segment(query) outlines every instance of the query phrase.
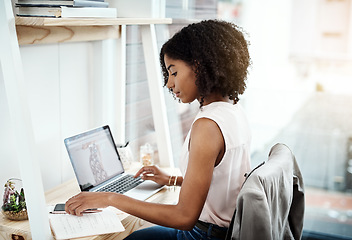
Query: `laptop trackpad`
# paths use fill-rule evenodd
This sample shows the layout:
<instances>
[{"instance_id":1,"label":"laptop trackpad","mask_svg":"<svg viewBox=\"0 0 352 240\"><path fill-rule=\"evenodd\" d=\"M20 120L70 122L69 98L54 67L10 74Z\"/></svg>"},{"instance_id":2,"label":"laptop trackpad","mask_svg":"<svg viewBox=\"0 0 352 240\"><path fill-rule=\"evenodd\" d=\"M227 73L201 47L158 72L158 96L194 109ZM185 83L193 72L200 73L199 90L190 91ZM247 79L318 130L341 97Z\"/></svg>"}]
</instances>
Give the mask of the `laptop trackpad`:
<instances>
[{"instance_id":1,"label":"laptop trackpad","mask_svg":"<svg viewBox=\"0 0 352 240\"><path fill-rule=\"evenodd\" d=\"M156 183L150 180L146 180L141 184L125 193L124 194L124 195L140 200L145 200L163 188L163 186Z\"/></svg>"}]
</instances>

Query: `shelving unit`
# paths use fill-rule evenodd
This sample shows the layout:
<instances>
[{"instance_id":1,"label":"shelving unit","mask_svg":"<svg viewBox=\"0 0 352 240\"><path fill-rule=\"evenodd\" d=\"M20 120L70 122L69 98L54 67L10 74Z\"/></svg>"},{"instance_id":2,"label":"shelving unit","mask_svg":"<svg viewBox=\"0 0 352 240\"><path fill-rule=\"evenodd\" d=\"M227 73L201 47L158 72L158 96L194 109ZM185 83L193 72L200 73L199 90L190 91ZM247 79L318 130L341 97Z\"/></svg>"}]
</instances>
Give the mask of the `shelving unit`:
<instances>
[{"instance_id":1,"label":"shelving unit","mask_svg":"<svg viewBox=\"0 0 352 240\"><path fill-rule=\"evenodd\" d=\"M118 74L117 79L114 78L114 74L108 74L107 79L102 79L102 83L106 88L105 102L109 103L104 116L106 121L113 124L112 129L116 129L119 134L116 139L120 142L124 142L125 113L125 76L126 40L126 25L140 25L147 72L154 121L157 134L157 143L161 164L166 167L173 167L172 153L164 98L161 86L161 73L159 67L158 54L154 24L170 24L172 19L148 19L135 18L98 19L86 18L80 19L62 18L13 17L11 2L7 0L0 0L0 28L2 36L0 40L1 62L7 98L12 122L13 122L16 145L21 146L21 150L16 153L19 161L21 176L26 194L26 199L29 215L31 230L33 239L47 239L51 237L48 221L39 163L36 157L33 131L27 99L22 63L18 46L28 44L42 44L64 42L101 40L106 46L103 55L108 57L116 57L114 52L108 50L110 45L115 43L118 50ZM119 112L119 116L114 115L110 112ZM106 67L106 71L111 72L111 67ZM109 40L118 39L113 43Z\"/></svg>"}]
</instances>

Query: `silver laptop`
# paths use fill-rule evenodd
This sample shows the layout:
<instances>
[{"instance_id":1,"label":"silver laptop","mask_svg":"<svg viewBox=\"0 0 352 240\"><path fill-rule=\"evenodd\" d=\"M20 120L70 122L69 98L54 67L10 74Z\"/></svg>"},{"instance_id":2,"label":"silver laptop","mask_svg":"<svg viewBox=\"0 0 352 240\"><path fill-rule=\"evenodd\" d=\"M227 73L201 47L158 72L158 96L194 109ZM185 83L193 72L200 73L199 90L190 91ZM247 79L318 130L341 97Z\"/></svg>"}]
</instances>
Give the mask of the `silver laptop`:
<instances>
[{"instance_id":1,"label":"silver laptop","mask_svg":"<svg viewBox=\"0 0 352 240\"><path fill-rule=\"evenodd\" d=\"M81 191L102 192L116 192L121 193L139 200L144 200L151 196L162 188L162 186L152 181L144 181L139 177L133 179L133 175L125 173L124 169L111 133L109 126L103 126L65 139L64 142L68 153Z\"/></svg>"}]
</instances>

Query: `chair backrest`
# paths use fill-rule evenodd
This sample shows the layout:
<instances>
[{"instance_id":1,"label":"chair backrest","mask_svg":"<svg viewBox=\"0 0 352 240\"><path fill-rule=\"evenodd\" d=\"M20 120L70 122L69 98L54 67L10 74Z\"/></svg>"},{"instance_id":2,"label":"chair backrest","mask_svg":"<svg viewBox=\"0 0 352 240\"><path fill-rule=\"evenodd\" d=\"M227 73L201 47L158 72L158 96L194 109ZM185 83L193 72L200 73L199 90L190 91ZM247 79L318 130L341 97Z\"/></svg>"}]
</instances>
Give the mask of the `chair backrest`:
<instances>
[{"instance_id":1,"label":"chair backrest","mask_svg":"<svg viewBox=\"0 0 352 240\"><path fill-rule=\"evenodd\" d=\"M304 188L302 176L294 156L289 148L283 144L276 144L271 148L267 162L260 165L247 175L246 179L238 196L236 207L226 239L243 239L247 240L256 239L266 240L279 239L300 239L302 234L304 211Z\"/></svg>"}]
</instances>

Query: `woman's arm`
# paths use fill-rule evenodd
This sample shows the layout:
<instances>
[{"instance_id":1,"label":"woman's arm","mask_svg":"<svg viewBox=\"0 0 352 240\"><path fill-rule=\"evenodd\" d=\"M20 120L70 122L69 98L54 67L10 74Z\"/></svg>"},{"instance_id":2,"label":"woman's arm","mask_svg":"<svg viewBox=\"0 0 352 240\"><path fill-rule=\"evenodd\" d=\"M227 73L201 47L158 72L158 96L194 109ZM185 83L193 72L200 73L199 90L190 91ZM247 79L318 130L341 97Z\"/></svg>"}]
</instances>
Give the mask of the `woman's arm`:
<instances>
[{"instance_id":1,"label":"woman's arm","mask_svg":"<svg viewBox=\"0 0 352 240\"><path fill-rule=\"evenodd\" d=\"M81 193L69 200L66 204L66 211L71 214L77 215L81 215L84 210L90 208L97 208L113 206L123 211L156 224L181 229L188 230L192 229L199 217L204 205L211 182L215 164L218 158L221 157L224 151L224 142L222 134L216 123L209 119L201 118L196 121L193 125L191 135L189 149L190 149L189 160L186 174L184 178L180 192L179 201L176 205L169 205L139 201L117 193Z\"/></svg>"}]
</instances>

